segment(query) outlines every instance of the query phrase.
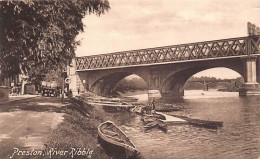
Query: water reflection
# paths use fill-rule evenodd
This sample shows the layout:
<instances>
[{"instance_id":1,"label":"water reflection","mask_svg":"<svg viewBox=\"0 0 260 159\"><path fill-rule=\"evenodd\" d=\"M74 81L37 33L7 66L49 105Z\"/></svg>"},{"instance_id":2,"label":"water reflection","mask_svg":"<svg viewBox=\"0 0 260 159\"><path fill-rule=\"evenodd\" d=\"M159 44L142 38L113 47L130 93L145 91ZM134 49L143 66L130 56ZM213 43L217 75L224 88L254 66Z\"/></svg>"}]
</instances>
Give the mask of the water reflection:
<instances>
[{"instance_id":1,"label":"water reflection","mask_svg":"<svg viewBox=\"0 0 260 159\"><path fill-rule=\"evenodd\" d=\"M203 158L207 159L222 158L229 159L239 158L243 159L248 158L253 158L257 159L260 154L260 96L255 96L239 98L237 95L222 98L220 93L217 98L202 97L194 98L182 98L181 100L169 99L163 99L165 103L173 103L182 104L186 111L178 112L173 112L196 118L223 121L223 127L215 131L213 130L186 125L182 125L168 126L168 130L167 134L158 129L154 129L148 133L144 133L143 125L140 116L127 112L113 114L117 124L123 129L135 144L145 158L150 159L167 158L165 159L180 158L180 159L187 158Z\"/></svg>"}]
</instances>

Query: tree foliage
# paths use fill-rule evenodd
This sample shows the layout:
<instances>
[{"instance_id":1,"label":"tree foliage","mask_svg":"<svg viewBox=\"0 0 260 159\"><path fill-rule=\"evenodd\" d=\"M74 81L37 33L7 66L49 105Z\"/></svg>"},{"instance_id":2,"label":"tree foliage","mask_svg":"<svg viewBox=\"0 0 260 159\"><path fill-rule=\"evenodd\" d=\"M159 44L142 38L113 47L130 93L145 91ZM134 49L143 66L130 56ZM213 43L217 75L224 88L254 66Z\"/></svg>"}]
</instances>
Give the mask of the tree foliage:
<instances>
[{"instance_id":1,"label":"tree foliage","mask_svg":"<svg viewBox=\"0 0 260 159\"><path fill-rule=\"evenodd\" d=\"M49 0L39 1L26 0L22 1L0 1L0 64L2 72L5 76L17 74L22 72L26 74L30 77L43 76L51 69L58 69L71 61L74 56L75 58L75 50L79 42L75 40L76 36L83 31L84 25L82 20L86 14L95 14L100 15L109 9L109 4L107 0Z\"/></svg>"},{"instance_id":2,"label":"tree foliage","mask_svg":"<svg viewBox=\"0 0 260 159\"><path fill-rule=\"evenodd\" d=\"M122 79L118 84L116 87L116 91L125 92L135 90L146 90L148 88L147 84L142 78L138 77L135 77L130 79L126 78Z\"/></svg>"},{"instance_id":3,"label":"tree foliage","mask_svg":"<svg viewBox=\"0 0 260 159\"><path fill-rule=\"evenodd\" d=\"M211 89L217 89L220 87L224 88L229 91L238 91L238 88L241 87L242 83L244 83L244 81L243 77L241 77L230 79L224 79L212 77L203 76L199 77L193 76L187 80L185 84L184 89L189 90L203 90L205 86L204 87L204 82L208 84L210 90Z\"/></svg>"}]
</instances>

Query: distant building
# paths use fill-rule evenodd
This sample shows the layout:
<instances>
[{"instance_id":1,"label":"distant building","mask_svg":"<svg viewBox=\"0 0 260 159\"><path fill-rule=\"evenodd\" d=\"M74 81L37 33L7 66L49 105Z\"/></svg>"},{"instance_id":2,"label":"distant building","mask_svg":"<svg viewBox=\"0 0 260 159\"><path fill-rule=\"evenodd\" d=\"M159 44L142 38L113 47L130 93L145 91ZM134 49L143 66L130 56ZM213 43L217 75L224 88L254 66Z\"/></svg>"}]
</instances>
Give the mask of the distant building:
<instances>
[{"instance_id":1,"label":"distant building","mask_svg":"<svg viewBox=\"0 0 260 159\"><path fill-rule=\"evenodd\" d=\"M0 72L0 86L5 86L9 88L10 88L10 93L23 94L24 94L24 92L25 84L27 83L27 79L28 77L24 75L20 74L18 75L14 75L7 77L5 77L5 76L1 74L1 70Z\"/></svg>"}]
</instances>

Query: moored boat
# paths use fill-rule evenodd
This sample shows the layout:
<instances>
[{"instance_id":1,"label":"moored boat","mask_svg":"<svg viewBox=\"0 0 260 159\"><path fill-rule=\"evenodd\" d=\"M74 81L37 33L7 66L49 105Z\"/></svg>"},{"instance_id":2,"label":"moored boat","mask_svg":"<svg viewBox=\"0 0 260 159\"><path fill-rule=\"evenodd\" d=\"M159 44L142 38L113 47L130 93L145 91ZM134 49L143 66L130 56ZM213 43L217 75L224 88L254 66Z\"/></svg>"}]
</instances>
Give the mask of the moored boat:
<instances>
[{"instance_id":1,"label":"moored boat","mask_svg":"<svg viewBox=\"0 0 260 159\"><path fill-rule=\"evenodd\" d=\"M223 122L217 121L199 120L201 119L188 119L188 123L195 126L199 126L212 129L218 129L216 128L221 127L223 126Z\"/></svg>"},{"instance_id":2,"label":"moored boat","mask_svg":"<svg viewBox=\"0 0 260 159\"><path fill-rule=\"evenodd\" d=\"M143 107L145 106L136 106L132 108L129 110L132 112L138 113L136 114L142 115L143 113Z\"/></svg>"},{"instance_id":3,"label":"moored boat","mask_svg":"<svg viewBox=\"0 0 260 159\"><path fill-rule=\"evenodd\" d=\"M121 100L125 102L137 102L138 100L138 99L134 97L130 97L124 96L126 97L122 97Z\"/></svg>"},{"instance_id":4,"label":"moored boat","mask_svg":"<svg viewBox=\"0 0 260 159\"><path fill-rule=\"evenodd\" d=\"M171 104L165 104L162 106L157 106L155 109L156 111L163 112L180 111L183 110L183 107Z\"/></svg>"},{"instance_id":5,"label":"moored boat","mask_svg":"<svg viewBox=\"0 0 260 159\"><path fill-rule=\"evenodd\" d=\"M146 123L144 127L145 129L145 131L150 129L153 128L157 127L162 130L162 131L167 132L167 124L161 120L157 119L156 120L148 122L147 123L145 122Z\"/></svg>"},{"instance_id":6,"label":"moored boat","mask_svg":"<svg viewBox=\"0 0 260 159\"><path fill-rule=\"evenodd\" d=\"M158 123L155 121L148 123L143 127L146 129L150 129L158 126Z\"/></svg>"},{"instance_id":7,"label":"moored boat","mask_svg":"<svg viewBox=\"0 0 260 159\"><path fill-rule=\"evenodd\" d=\"M113 122L109 121L107 121L99 125L98 130L98 134L101 139L106 143L104 144L108 144L110 145L106 147L113 147L113 151L118 151L115 153L123 155L119 157L126 158L132 158L136 157L139 153L139 152L136 148L136 147L122 130L116 126Z\"/></svg>"},{"instance_id":8,"label":"moored boat","mask_svg":"<svg viewBox=\"0 0 260 159\"><path fill-rule=\"evenodd\" d=\"M152 122L159 119L160 120L166 120L165 116L162 115L155 112L155 113L150 114L152 115L144 115L142 118L142 120L146 123Z\"/></svg>"},{"instance_id":9,"label":"moored boat","mask_svg":"<svg viewBox=\"0 0 260 159\"><path fill-rule=\"evenodd\" d=\"M158 125L159 129L160 129L165 132L167 132L167 125L164 121L160 120L157 120Z\"/></svg>"},{"instance_id":10,"label":"moored boat","mask_svg":"<svg viewBox=\"0 0 260 159\"><path fill-rule=\"evenodd\" d=\"M145 124L144 128L147 130L152 128L157 127L165 132L167 132L167 125L162 119L158 118L156 117L158 116L148 115L146 116L145 116L141 119L143 120Z\"/></svg>"},{"instance_id":11,"label":"moored boat","mask_svg":"<svg viewBox=\"0 0 260 159\"><path fill-rule=\"evenodd\" d=\"M221 127L223 126L223 122L219 121L217 121L203 120L199 119L189 118L185 116L176 115L172 115L172 116L183 119L184 120L189 121L187 122L191 125L207 128L212 129L218 129L216 128Z\"/></svg>"},{"instance_id":12,"label":"moored boat","mask_svg":"<svg viewBox=\"0 0 260 159\"><path fill-rule=\"evenodd\" d=\"M149 115L145 116L143 116L142 119L146 125L147 124L155 121L158 119L156 117Z\"/></svg>"}]
</instances>

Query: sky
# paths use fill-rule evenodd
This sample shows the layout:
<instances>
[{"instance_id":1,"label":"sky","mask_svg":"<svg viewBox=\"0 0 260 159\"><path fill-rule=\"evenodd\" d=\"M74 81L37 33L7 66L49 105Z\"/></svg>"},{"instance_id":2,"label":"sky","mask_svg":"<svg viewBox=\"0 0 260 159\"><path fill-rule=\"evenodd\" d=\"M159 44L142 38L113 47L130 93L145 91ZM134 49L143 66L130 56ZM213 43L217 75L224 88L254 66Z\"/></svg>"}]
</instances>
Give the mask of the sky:
<instances>
[{"instance_id":1,"label":"sky","mask_svg":"<svg viewBox=\"0 0 260 159\"><path fill-rule=\"evenodd\" d=\"M260 26L260 0L109 0L111 9L106 13L99 17L95 15L87 15L83 21L85 25L84 31L76 38L81 41L81 45L76 49L76 56L84 56L108 53L138 49L149 48L187 43L221 39L247 36L247 22L250 22ZM225 69L222 68L219 72L220 74L227 75L239 76L236 72ZM205 72L201 74L206 76L207 72ZM213 72L216 72L216 68Z\"/></svg>"}]
</instances>

